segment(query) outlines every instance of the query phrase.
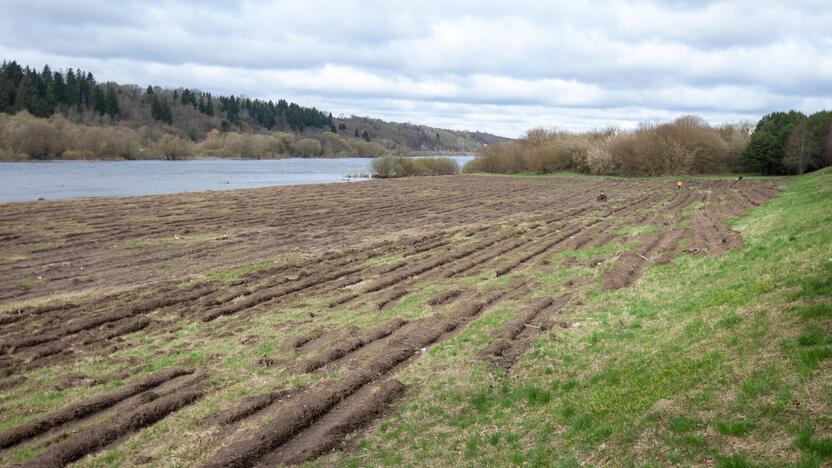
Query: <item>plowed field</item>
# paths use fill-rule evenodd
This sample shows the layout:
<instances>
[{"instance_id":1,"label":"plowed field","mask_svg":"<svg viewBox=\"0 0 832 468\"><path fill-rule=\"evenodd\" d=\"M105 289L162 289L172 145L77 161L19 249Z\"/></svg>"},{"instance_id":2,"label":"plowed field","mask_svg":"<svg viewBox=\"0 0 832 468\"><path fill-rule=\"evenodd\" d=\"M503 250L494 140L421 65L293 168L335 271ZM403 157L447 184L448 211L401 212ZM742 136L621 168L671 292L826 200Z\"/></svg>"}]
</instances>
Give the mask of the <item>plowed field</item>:
<instances>
[{"instance_id":1,"label":"plowed field","mask_svg":"<svg viewBox=\"0 0 832 468\"><path fill-rule=\"evenodd\" d=\"M494 328L478 357L496 372L507 372L541 334L569 333L571 309L591 290L624 288L637 281L648 266L670 262L680 253L718 256L744 242L726 223L777 194L776 182L761 180L688 180L680 191L671 180L457 176L130 198L0 204L0 463L21 463L27 466L62 466L73 462L106 463L110 455L125 464L212 466L270 466L306 462L334 450L348 450L367 428L428 383L401 382L397 375L436 345L483 319L497 306L510 307L514 314Z\"/></svg>"}]
</instances>

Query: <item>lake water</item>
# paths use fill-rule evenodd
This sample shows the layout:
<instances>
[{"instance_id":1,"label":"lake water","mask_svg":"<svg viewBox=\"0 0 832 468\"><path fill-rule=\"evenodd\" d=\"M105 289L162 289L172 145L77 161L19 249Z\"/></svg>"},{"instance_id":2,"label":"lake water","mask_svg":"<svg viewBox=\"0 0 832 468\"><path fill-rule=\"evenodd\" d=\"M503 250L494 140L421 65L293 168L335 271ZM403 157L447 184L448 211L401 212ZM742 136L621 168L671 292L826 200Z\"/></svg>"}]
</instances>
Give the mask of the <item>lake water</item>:
<instances>
[{"instance_id":1,"label":"lake water","mask_svg":"<svg viewBox=\"0 0 832 468\"><path fill-rule=\"evenodd\" d=\"M64 199L85 197L124 196L265 187L276 185L293 185L340 182L365 179L345 179L348 175L369 173L373 158L290 158L277 160L200 160L178 161L61 161L10 163L0 163L0 202L26 201L39 199ZM461 166L474 156L454 156Z\"/></svg>"}]
</instances>

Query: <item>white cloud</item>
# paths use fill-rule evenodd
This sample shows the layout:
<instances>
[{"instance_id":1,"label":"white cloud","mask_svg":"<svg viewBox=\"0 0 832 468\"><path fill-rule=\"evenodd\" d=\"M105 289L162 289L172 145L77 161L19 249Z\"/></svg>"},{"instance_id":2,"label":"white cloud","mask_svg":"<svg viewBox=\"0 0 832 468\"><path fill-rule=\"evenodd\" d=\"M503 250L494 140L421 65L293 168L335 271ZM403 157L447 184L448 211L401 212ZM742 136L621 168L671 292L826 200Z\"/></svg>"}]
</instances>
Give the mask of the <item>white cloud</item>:
<instances>
[{"instance_id":1,"label":"white cloud","mask_svg":"<svg viewBox=\"0 0 832 468\"><path fill-rule=\"evenodd\" d=\"M632 128L639 120L670 119L681 113L697 113L714 122L756 118L771 110L796 108L809 112L832 105L832 6L826 1L609 1L590 2L516 0L511 2L449 1L245 1L240 3L212 1L111 2L86 0L76 2L8 0L0 24L0 55L31 65L80 66L94 72L99 79L148 85L185 86L219 93L294 100L338 113L367 115L458 128L481 129L515 137L530 126L547 125L578 129L614 125Z\"/></svg>"}]
</instances>

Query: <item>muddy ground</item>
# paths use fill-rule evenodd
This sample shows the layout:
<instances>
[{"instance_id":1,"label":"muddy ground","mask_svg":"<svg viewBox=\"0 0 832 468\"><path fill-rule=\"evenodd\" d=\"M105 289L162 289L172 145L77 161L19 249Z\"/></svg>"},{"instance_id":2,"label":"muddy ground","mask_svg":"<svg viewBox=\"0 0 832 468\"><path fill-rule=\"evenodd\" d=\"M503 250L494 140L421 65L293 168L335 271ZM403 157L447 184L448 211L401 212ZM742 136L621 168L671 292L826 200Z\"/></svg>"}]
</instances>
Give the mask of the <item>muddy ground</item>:
<instances>
[{"instance_id":1,"label":"muddy ground","mask_svg":"<svg viewBox=\"0 0 832 468\"><path fill-rule=\"evenodd\" d=\"M689 180L680 191L671 180L456 176L144 197L0 204L0 463L58 467L75 462L92 463L109 456L130 465L267 466L305 462L333 450L347 450L364 429L420 388L400 382L396 375L433 345L454 335L502 302L516 309L515 318L502 323L480 355L484 363L508 371L541 334L568 333L570 309L592 288L622 288L636 282L648 266L671 263L677 255L718 255L743 243L727 222L778 193L774 182L762 180ZM556 286L541 279L564 273Z\"/></svg>"}]
</instances>

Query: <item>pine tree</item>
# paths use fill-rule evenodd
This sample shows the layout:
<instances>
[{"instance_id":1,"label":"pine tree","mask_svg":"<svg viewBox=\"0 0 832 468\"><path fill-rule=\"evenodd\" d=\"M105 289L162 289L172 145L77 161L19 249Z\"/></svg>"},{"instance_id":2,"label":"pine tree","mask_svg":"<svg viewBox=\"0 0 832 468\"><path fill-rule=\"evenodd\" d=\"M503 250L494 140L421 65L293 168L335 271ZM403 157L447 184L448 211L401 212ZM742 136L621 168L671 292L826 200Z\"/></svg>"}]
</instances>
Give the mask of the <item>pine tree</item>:
<instances>
[{"instance_id":1,"label":"pine tree","mask_svg":"<svg viewBox=\"0 0 832 468\"><path fill-rule=\"evenodd\" d=\"M161 107L158 99L154 93L151 105L151 117L155 120L161 120Z\"/></svg>"},{"instance_id":2,"label":"pine tree","mask_svg":"<svg viewBox=\"0 0 832 468\"><path fill-rule=\"evenodd\" d=\"M78 87L78 82L75 74L72 68L67 70L66 81L65 103L70 107L76 107L80 105L80 101Z\"/></svg>"},{"instance_id":3,"label":"pine tree","mask_svg":"<svg viewBox=\"0 0 832 468\"><path fill-rule=\"evenodd\" d=\"M32 81L29 73L25 73L23 78L18 86L15 99L13 106L13 111L17 112L24 109L30 109L33 102Z\"/></svg>"},{"instance_id":4,"label":"pine tree","mask_svg":"<svg viewBox=\"0 0 832 468\"><path fill-rule=\"evenodd\" d=\"M66 102L66 85L62 74L58 72L54 72L52 81L53 87L53 92L56 104L56 105L65 104Z\"/></svg>"},{"instance_id":5,"label":"pine tree","mask_svg":"<svg viewBox=\"0 0 832 468\"><path fill-rule=\"evenodd\" d=\"M14 98L15 94L13 85L10 80L4 76L0 76L0 112L11 112L14 102Z\"/></svg>"},{"instance_id":6,"label":"pine tree","mask_svg":"<svg viewBox=\"0 0 832 468\"><path fill-rule=\"evenodd\" d=\"M160 120L172 126L173 121L171 109L169 104L167 100L165 100L161 103L160 110Z\"/></svg>"},{"instance_id":7,"label":"pine tree","mask_svg":"<svg viewBox=\"0 0 832 468\"><path fill-rule=\"evenodd\" d=\"M93 93L93 98L94 108L97 113L102 117L106 112L106 106L104 93L102 91L100 86L95 86Z\"/></svg>"},{"instance_id":8,"label":"pine tree","mask_svg":"<svg viewBox=\"0 0 832 468\"><path fill-rule=\"evenodd\" d=\"M94 107L94 93L95 81L91 72L87 72L85 77L83 73L79 73L79 102L81 107L88 108Z\"/></svg>"},{"instance_id":9,"label":"pine tree","mask_svg":"<svg viewBox=\"0 0 832 468\"><path fill-rule=\"evenodd\" d=\"M119 114L119 110L118 99L114 86L109 86L106 93L105 100L105 113L114 119Z\"/></svg>"}]
</instances>

